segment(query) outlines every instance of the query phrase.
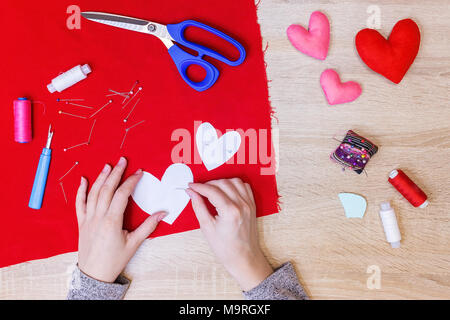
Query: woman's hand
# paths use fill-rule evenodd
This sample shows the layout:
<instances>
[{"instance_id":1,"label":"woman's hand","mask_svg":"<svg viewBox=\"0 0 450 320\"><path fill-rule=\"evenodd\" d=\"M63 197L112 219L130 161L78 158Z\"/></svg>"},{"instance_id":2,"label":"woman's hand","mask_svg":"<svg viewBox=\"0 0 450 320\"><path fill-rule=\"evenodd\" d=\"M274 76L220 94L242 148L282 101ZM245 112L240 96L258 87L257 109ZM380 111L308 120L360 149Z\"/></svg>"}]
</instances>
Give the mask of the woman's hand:
<instances>
[{"instance_id":1,"label":"woman's hand","mask_svg":"<svg viewBox=\"0 0 450 320\"><path fill-rule=\"evenodd\" d=\"M114 282L145 239L154 231L160 220L164 218L165 212L156 213L150 216L133 232L123 230L123 218L128 199L142 175L142 169L138 170L119 186L120 181L127 164L126 159L122 157L112 171L107 163L93 185L87 197L88 181L82 176L76 199L76 209L79 228L78 265L81 271L95 279L106 282Z\"/></svg>"},{"instance_id":2,"label":"woman's hand","mask_svg":"<svg viewBox=\"0 0 450 320\"><path fill-rule=\"evenodd\" d=\"M238 178L211 181L204 184L196 183L191 183L186 191L192 200L192 205L202 230L212 250L231 275L235 278L243 290L247 291L255 287L271 274L273 270L261 250L258 242L256 220L256 208L252 191L249 185ZM215 217L211 215L202 196L206 197L215 207L218 213Z\"/></svg>"}]
</instances>

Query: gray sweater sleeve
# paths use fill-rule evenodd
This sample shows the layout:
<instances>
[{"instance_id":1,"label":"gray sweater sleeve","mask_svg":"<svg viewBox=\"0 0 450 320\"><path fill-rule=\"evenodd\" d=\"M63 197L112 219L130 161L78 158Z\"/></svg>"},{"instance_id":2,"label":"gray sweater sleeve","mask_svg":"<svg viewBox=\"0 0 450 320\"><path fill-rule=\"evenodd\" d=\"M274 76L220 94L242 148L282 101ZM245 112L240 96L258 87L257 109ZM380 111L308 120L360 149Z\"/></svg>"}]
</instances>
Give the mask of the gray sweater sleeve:
<instances>
[{"instance_id":1,"label":"gray sweater sleeve","mask_svg":"<svg viewBox=\"0 0 450 320\"><path fill-rule=\"evenodd\" d=\"M309 299L299 282L292 264L288 262L284 264L256 287L243 293L245 298L249 300L305 300ZM129 280L120 275L114 283L108 283L96 280L85 274L77 267L73 273L71 284L67 298L70 300L118 300L123 298L130 284Z\"/></svg>"},{"instance_id":2,"label":"gray sweater sleeve","mask_svg":"<svg viewBox=\"0 0 450 320\"><path fill-rule=\"evenodd\" d=\"M280 267L256 287L243 293L244 297L249 300L307 300L309 299L298 279L293 266L289 261Z\"/></svg>"},{"instance_id":3,"label":"gray sweater sleeve","mask_svg":"<svg viewBox=\"0 0 450 320\"><path fill-rule=\"evenodd\" d=\"M67 298L69 300L119 300L123 298L130 285L130 281L126 278L120 275L114 283L103 282L92 278L85 274L77 267L72 274L72 278Z\"/></svg>"}]
</instances>

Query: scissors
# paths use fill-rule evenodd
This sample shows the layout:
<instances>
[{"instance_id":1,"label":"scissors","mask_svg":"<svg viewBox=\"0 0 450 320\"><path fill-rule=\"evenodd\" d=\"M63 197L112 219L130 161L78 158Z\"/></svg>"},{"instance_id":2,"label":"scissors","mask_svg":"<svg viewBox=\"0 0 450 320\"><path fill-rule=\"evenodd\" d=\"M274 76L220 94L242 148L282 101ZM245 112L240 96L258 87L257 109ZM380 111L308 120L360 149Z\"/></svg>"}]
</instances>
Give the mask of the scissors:
<instances>
[{"instance_id":1,"label":"scissors","mask_svg":"<svg viewBox=\"0 0 450 320\"><path fill-rule=\"evenodd\" d=\"M98 12L82 12L81 15L86 19L100 23L133 31L139 32L156 36L165 44L183 80L194 89L198 91L203 91L210 88L217 80L219 75L219 71L215 66L203 59L203 56L208 56L232 66L238 66L245 60L246 52L242 45L237 41L224 33L209 26L193 20L187 20L177 24L171 24L165 25L145 20L113 14ZM213 34L225 40L235 46L239 52L240 56L237 60L231 61L215 51L204 46L187 41L184 36L185 29L190 26L197 27ZM192 65L197 65L203 68L206 72L206 76L202 81L196 82L191 80L187 74L187 68ZM199 55L193 55L183 50L173 42L175 42L196 51Z\"/></svg>"}]
</instances>

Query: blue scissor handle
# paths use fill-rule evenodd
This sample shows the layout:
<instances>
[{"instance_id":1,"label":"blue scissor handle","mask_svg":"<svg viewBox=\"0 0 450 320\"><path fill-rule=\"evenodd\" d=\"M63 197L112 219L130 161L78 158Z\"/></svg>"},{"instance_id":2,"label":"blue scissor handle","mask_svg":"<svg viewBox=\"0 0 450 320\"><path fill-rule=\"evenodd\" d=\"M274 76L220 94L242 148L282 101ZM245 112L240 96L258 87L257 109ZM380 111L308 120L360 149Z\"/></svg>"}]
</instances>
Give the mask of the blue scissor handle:
<instances>
[{"instance_id":1,"label":"blue scissor handle","mask_svg":"<svg viewBox=\"0 0 450 320\"><path fill-rule=\"evenodd\" d=\"M166 26L169 33L174 40L180 44L184 46L192 49L198 52L198 57L201 58L205 55L213 58L223 62L231 66L236 66L240 65L244 61L246 56L246 52L243 46L239 42L222 32L216 29L209 26L193 20L187 20L177 24L169 24ZM223 39L232 44L236 47L240 55L238 59L234 61L228 59L223 56L215 51L201 45L197 44L187 41L184 37L184 32L186 28L191 26L199 28L218 36Z\"/></svg>"},{"instance_id":2,"label":"blue scissor handle","mask_svg":"<svg viewBox=\"0 0 450 320\"><path fill-rule=\"evenodd\" d=\"M216 67L201 58L192 55L186 52L179 47L174 44L168 51L178 69L178 70L184 81L188 84L194 89L198 91L203 91L209 88L218 80L219 72ZM193 81L188 77L187 72L188 67L193 64L198 65L203 68L206 72L206 76L202 81L198 82Z\"/></svg>"}]
</instances>

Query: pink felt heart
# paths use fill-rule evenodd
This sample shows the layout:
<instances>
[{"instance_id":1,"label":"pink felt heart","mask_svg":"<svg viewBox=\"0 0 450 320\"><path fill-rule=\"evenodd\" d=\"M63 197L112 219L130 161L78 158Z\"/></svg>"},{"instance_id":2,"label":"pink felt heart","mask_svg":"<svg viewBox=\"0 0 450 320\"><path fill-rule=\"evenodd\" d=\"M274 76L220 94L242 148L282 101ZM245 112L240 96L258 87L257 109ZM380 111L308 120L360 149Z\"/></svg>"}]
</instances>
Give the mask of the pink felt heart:
<instances>
[{"instance_id":1,"label":"pink felt heart","mask_svg":"<svg viewBox=\"0 0 450 320\"><path fill-rule=\"evenodd\" d=\"M287 35L290 41L295 48L304 53L315 58L322 60L326 58L329 46L330 36L330 26L328 18L324 14L319 11L314 11L310 17L308 30L301 26L297 25L290 25L287 30Z\"/></svg>"},{"instance_id":2,"label":"pink felt heart","mask_svg":"<svg viewBox=\"0 0 450 320\"><path fill-rule=\"evenodd\" d=\"M326 69L321 75L320 79L320 83L325 94L327 100L330 105L340 104L353 101L358 98L361 94L362 90L359 84L353 81L342 83L337 72L331 69Z\"/></svg>"}]
</instances>

